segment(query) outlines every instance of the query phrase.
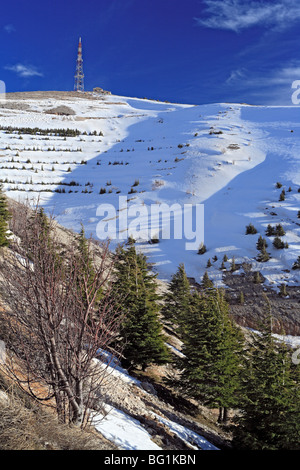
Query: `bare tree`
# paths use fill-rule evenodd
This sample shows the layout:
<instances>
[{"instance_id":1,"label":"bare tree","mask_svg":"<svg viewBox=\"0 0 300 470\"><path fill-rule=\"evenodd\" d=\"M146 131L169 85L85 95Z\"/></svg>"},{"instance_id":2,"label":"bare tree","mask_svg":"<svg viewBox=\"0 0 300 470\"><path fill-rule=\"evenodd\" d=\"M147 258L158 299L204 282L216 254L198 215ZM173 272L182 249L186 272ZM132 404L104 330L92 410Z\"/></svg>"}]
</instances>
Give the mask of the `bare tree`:
<instances>
[{"instance_id":1,"label":"bare tree","mask_svg":"<svg viewBox=\"0 0 300 470\"><path fill-rule=\"evenodd\" d=\"M101 397L102 387L107 379L110 362L119 354L114 350L108 355L109 348L116 344L121 318L112 300L110 280L113 268L113 258L108 244L98 245L90 240L86 241L83 253L77 240L62 247L57 238L54 220L46 217L41 209L37 207L35 211L23 207L17 217L12 217L16 224L11 228L17 236L4 257L0 267L2 294L8 308L4 312L5 320L9 325L10 338L8 348L12 353L5 365L7 371L15 377L22 388L40 402L54 402L59 419L63 422L72 423L84 427L88 421L89 411Z\"/></svg>"}]
</instances>

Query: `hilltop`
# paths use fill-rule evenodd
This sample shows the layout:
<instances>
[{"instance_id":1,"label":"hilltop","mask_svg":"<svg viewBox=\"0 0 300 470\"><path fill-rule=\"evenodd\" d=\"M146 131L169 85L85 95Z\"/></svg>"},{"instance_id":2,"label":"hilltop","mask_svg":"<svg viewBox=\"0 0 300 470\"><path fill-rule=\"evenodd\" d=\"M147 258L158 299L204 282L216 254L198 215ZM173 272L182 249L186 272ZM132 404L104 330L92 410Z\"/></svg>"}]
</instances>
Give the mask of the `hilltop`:
<instances>
[{"instance_id":1,"label":"hilltop","mask_svg":"<svg viewBox=\"0 0 300 470\"><path fill-rule=\"evenodd\" d=\"M279 107L221 103L202 105L186 105L95 93L38 91L25 93L8 93L6 102L0 105L1 123L0 179L8 196L16 200L26 199L39 200L49 213L53 213L60 224L78 232L83 224L87 235L91 234L97 238L97 229L105 214L96 210L103 204L111 204L117 213L104 219L124 238L112 241L112 245L124 241L139 220L137 246L146 253L161 281L168 281L181 262L185 262L186 270L193 283L199 284L206 269L217 287L227 287L234 304L241 289L245 290L247 304L257 286L249 289L249 281L258 270L264 282L259 288L268 292L279 304L283 302L279 294L281 285L286 284L289 297L284 299L283 314L287 318L288 332L299 335L298 314L300 271L292 268L300 253L298 212L300 204L299 136L298 107ZM186 251L187 238L164 240L156 220L150 227L149 208L163 203L170 207L175 203L182 207L186 204L204 204L204 233L205 253L198 256L198 246ZM282 225L285 235L280 237L287 248L279 249L273 247L274 236L266 236L268 224L273 226ZM257 261L259 252L256 245L259 235L265 238L270 259L266 262ZM125 227L117 226L121 219L120 196L127 202L129 218ZM257 233L246 235L246 228L251 223ZM179 210L170 220L177 223L182 215ZM245 315L237 315L242 322L250 316L245 305ZM237 269L231 276L229 267L234 259ZM222 261L225 254L228 260L222 268ZM136 214L138 207L147 214ZM284 200L279 198L284 189ZM160 243L149 243L153 238ZM207 268L208 259L213 266ZM203 225L202 220L195 222Z\"/></svg>"},{"instance_id":2,"label":"hilltop","mask_svg":"<svg viewBox=\"0 0 300 470\"><path fill-rule=\"evenodd\" d=\"M136 230L136 246L146 254L158 276L159 289L163 291L180 263L184 263L191 284L198 289L206 270L217 287L225 287L232 317L243 327L256 328L264 303L264 293L268 294L278 325L273 329L280 334L282 322L290 341L296 345L300 335L299 307L300 295L300 269L292 269L300 253L300 185L298 108L219 103L198 106L95 93L39 91L8 94L5 102L0 103L1 124L0 179L12 208L17 201L39 202L47 212L54 215L62 242L67 243L84 226L86 235L97 238L102 217L110 228L116 227L118 239L110 241L112 249ZM168 373L165 367L152 366L145 375L129 376L125 369L117 368L111 372L114 394L107 398L111 411L100 431L114 446L121 448L181 449L194 448L227 448L229 437L217 426L214 412L174 396L159 380ZM204 206L204 250L196 244L190 251L185 248L189 237L165 239L157 220L149 220L149 207L178 205L170 220L177 224L182 214L179 209L189 204ZM268 226L281 227L282 249L272 246L277 235L268 232ZM267 242L268 260L259 260L260 251L257 246L259 235ZM167 330L170 347L175 354L180 354L180 341ZM120 201L126 201L128 218L125 225L119 226L123 213ZM124 422L130 436L120 434ZM260 282L255 281L256 273L260 273ZM286 288L286 294L281 289L283 284ZM114 208L115 214L108 213Z\"/></svg>"}]
</instances>

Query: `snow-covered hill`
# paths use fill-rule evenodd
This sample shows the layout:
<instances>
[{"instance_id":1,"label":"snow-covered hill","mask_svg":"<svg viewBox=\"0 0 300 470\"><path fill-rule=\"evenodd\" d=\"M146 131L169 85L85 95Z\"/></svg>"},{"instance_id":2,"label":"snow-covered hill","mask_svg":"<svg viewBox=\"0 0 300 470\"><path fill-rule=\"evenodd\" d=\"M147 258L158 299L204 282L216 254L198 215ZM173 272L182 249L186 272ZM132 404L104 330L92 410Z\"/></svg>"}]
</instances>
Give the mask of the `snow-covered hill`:
<instances>
[{"instance_id":1,"label":"snow-covered hill","mask_svg":"<svg viewBox=\"0 0 300 470\"><path fill-rule=\"evenodd\" d=\"M300 220L297 215L300 208L300 130L299 107L272 107L222 103L200 106L165 103L121 96L46 92L10 94L0 108L0 178L8 195L13 199L38 198L47 211L54 213L59 223L78 232L83 224L87 235L99 236L99 223L104 220L101 212L108 203L107 223L121 231L123 238L130 235L138 216L134 211L140 205L141 237L138 246L145 251L161 279L167 279L176 271L178 264L184 261L188 275L200 281L209 259L218 258L208 270L217 285L222 285L222 273L220 267L224 254L238 263L243 260L248 261L265 276L267 283L275 286L283 282L299 286L300 271L290 269L300 254ZM157 225L150 223L149 208L163 203L183 208L185 204L204 204L204 242L208 251L203 255L197 255L197 249L186 250L187 237L163 239ZM272 246L273 237L266 237L265 232L268 224L275 225L281 223L286 233L282 238L289 248L277 249ZM271 259L264 263L258 263L256 244L259 234L266 238ZM128 201L128 226L118 227L121 218L120 201ZM67 116L48 113L60 105L69 106L75 113ZM77 129L77 135L53 135L53 129ZM245 235L245 229L250 222L258 230L256 235ZM26 134L24 128L44 129L43 133ZM160 238L159 243L150 244L144 236ZM195 224L202 224L202 220L195 217L193 230L197 231ZM281 190L285 188L285 200L279 201ZM110 207L116 208L115 217L110 217ZM112 245L124 240L113 240Z\"/></svg>"}]
</instances>

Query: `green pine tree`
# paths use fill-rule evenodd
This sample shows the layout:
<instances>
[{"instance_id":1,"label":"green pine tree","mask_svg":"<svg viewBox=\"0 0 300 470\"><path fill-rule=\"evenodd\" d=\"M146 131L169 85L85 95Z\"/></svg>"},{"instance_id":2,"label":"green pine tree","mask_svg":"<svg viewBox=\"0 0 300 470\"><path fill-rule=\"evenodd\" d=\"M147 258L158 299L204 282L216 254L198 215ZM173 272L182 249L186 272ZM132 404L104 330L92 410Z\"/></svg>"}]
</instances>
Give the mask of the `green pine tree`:
<instances>
[{"instance_id":1,"label":"green pine tree","mask_svg":"<svg viewBox=\"0 0 300 470\"><path fill-rule=\"evenodd\" d=\"M262 250L263 248L267 248L268 246L266 240L260 235L256 244L256 246L258 250Z\"/></svg>"},{"instance_id":2,"label":"green pine tree","mask_svg":"<svg viewBox=\"0 0 300 470\"><path fill-rule=\"evenodd\" d=\"M156 291L156 284L155 280L156 276L150 273L150 269L145 256L137 253L134 245L130 244L127 249L119 248L118 253L118 260L116 264L116 279L115 283L114 296L119 302L124 318L121 327L121 337L124 344L123 354L125 358L124 365L129 368L141 366L143 370L152 363L161 364L168 362L170 359L170 355L165 343L165 338L162 332L162 325L159 319L160 307L158 302L159 298Z\"/></svg>"},{"instance_id":3,"label":"green pine tree","mask_svg":"<svg viewBox=\"0 0 300 470\"><path fill-rule=\"evenodd\" d=\"M300 257L299 255L297 259L293 264L292 269L295 270L300 269Z\"/></svg>"},{"instance_id":4,"label":"green pine tree","mask_svg":"<svg viewBox=\"0 0 300 470\"><path fill-rule=\"evenodd\" d=\"M262 244L260 251L257 257L257 261L261 262L265 262L269 261L270 257L270 255L267 251L266 248L266 244Z\"/></svg>"},{"instance_id":5,"label":"green pine tree","mask_svg":"<svg viewBox=\"0 0 300 470\"><path fill-rule=\"evenodd\" d=\"M230 268L231 272L233 272L237 270L238 269L235 262L235 258L233 255L232 260Z\"/></svg>"},{"instance_id":6,"label":"green pine tree","mask_svg":"<svg viewBox=\"0 0 300 470\"><path fill-rule=\"evenodd\" d=\"M202 282L201 284L204 289L214 288L213 287L213 281L210 279L208 274L206 270L202 278Z\"/></svg>"},{"instance_id":7,"label":"green pine tree","mask_svg":"<svg viewBox=\"0 0 300 470\"><path fill-rule=\"evenodd\" d=\"M161 312L164 318L172 323L175 327L178 334L182 334L182 329L185 329L185 325L188 323L188 319L191 313L191 307L192 297L190 284L188 280L184 265L185 264L180 264L176 273L172 277L168 287L168 291L164 297L164 305Z\"/></svg>"},{"instance_id":8,"label":"green pine tree","mask_svg":"<svg viewBox=\"0 0 300 470\"><path fill-rule=\"evenodd\" d=\"M239 402L241 353L243 346L243 337L239 329L234 325L229 316L229 310L222 291L213 289L200 296L197 292L194 296L194 311L189 323L182 350L184 356L177 359L177 367L180 373L180 379L176 382L178 389L207 406L214 408L219 407L219 421L225 423L228 417L227 413L228 409L237 407Z\"/></svg>"},{"instance_id":9,"label":"green pine tree","mask_svg":"<svg viewBox=\"0 0 300 470\"><path fill-rule=\"evenodd\" d=\"M276 342L272 334L272 319L270 312L261 328L260 334L254 334L253 339L246 358L246 368L247 372L244 377L243 394L244 398L240 406L240 412L237 421L238 426L234 428L234 436L233 443L235 448L249 450L287 450L300 449L300 424L299 420L300 406L299 377L299 371L294 372L291 360L291 354L283 343Z\"/></svg>"},{"instance_id":10,"label":"green pine tree","mask_svg":"<svg viewBox=\"0 0 300 470\"><path fill-rule=\"evenodd\" d=\"M266 236L271 236L275 235L275 228L270 224L268 224L266 231Z\"/></svg>"}]
</instances>

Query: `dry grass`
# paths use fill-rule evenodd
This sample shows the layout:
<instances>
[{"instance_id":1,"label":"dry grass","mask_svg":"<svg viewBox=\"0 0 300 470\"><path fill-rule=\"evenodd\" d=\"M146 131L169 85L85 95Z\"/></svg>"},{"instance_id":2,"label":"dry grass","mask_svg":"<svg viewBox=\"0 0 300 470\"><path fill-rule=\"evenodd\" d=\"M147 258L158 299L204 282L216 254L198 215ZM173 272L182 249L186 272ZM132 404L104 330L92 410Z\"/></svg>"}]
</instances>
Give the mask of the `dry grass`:
<instances>
[{"instance_id":1,"label":"dry grass","mask_svg":"<svg viewBox=\"0 0 300 470\"><path fill-rule=\"evenodd\" d=\"M0 450L113 450L117 448L114 445L103 438L93 430L81 430L75 427L59 424L55 415L34 404L29 405L16 393L6 392L7 399L3 393L0 396Z\"/></svg>"}]
</instances>

